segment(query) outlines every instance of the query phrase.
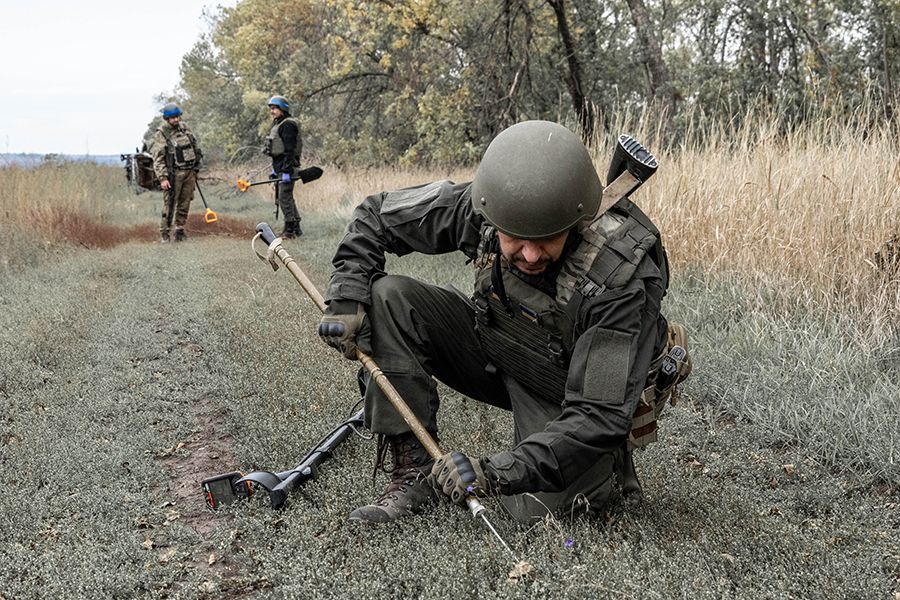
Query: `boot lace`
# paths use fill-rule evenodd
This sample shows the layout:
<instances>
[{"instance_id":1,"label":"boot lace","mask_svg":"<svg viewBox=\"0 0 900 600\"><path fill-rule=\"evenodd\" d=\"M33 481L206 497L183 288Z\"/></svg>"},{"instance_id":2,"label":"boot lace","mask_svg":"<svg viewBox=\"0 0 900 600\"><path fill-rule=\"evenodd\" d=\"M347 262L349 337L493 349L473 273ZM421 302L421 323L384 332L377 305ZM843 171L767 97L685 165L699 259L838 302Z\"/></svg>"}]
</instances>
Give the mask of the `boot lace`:
<instances>
[{"instance_id":1,"label":"boot lace","mask_svg":"<svg viewBox=\"0 0 900 600\"><path fill-rule=\"evenodd\" d=\"M381 495L376 504L390 497L396 499L396 492L407 492L407 486L412 486L424 481L430 471L428 464L431 460L418 440L409 438L389 440L384 434L378 434L376 460L373 471L373 487L375 483L375 478L379 472L387 473L390 477L390 483ZM392 452L391 469L387 468L385 462L388 446Z\"/></svg>"}]
</instances>

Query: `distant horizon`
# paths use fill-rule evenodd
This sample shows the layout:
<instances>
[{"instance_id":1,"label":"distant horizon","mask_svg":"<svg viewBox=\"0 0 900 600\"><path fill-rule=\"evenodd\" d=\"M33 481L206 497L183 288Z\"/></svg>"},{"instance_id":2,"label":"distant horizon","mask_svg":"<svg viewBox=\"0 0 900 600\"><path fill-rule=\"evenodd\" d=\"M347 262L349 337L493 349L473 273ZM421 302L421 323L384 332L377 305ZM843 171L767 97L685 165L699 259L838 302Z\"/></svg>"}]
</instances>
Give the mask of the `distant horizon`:
<instances>
[{"instance_id":1,"label":"distant horizon","mask_svg":"<svg viewBox=\"0 0 900 600\"><path fill-rule=\"evenodd\" d=\"M45 153L27 152L11 153L0 152L0 167L17 165L18 166L33 166L40 163L46 156L52 155L73 161L86 161L88 160L102 164L118 164L123 162L121 158L122 154L131 154L131 152L115 154L76 154L51 152Z\"/></svg>"}]
</instances>

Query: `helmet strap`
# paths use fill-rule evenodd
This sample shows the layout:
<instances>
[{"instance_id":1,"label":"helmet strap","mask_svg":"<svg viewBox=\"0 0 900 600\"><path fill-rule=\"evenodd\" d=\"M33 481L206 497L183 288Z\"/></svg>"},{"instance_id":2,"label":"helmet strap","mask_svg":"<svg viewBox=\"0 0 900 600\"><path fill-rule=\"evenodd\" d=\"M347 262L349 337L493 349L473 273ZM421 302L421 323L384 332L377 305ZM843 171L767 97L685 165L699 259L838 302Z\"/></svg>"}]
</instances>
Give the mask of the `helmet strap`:
<instances>
[{"instance_id":1,"label":"helmet strap","mask_svg":"<svg viewBox=\"0 0 900 600\"><path fill-rule=\"evenodd\" d=\"M514 313L509 299L505 291L505 286L503 281L502 268L501 262L503 259L501 252L497 251L494 257L491 273L491 283L494 291L500 300L504 307L508 316L513 317Z\"/></svg>"}]
</instances>

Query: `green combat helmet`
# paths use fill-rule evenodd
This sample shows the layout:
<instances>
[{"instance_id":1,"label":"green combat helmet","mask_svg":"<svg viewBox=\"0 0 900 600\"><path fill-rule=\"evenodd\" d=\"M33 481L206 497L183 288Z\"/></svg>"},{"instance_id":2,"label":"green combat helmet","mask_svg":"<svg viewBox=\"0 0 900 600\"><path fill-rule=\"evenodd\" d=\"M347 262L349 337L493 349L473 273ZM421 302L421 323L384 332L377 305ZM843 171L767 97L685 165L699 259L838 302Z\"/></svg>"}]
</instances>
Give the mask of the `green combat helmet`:
<instances>
[{"instance_id":1,"label":"green combat helmet","mask_svg":"<svg viewBox=\"0 0 900 600\"><path fill-rule=\"evenodd\" d=\"M284 113L289 113L290 108L289 104L287 100L284 96L279 95L275 95L267 101L267 106L277 106L282 109Z\"/></svg>"},{"instance_id":2,"label":"green combat helmet","mask_svg":"<svg viewBox=\"0 0 900 600\"><path fill-rule=\"evenodd\" d=\"M526 121L506 129L491 142L476 173L472 186L473 209L501 232L517 239L530 240L553 237L571 228L580 221L593 219L600 205L603 188L587 150L579 138L563 125L545 121Z\"/></svg>"}]
</instances>

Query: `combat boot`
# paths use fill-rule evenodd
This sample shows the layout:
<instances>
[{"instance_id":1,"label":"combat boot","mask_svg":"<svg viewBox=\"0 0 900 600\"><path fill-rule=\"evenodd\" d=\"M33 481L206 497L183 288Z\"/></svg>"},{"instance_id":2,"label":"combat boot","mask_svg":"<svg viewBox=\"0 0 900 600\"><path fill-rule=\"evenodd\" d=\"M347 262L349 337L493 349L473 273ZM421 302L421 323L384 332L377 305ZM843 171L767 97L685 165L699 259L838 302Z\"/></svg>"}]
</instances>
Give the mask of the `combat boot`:
<instances>
[{"instance_id":1,"label":"combat boot","mask_svg":"<svg viewBox=\"0 0 900 600\"><path fill-rule=\"evenodd\" d=\"M185 232L183 228L176 228L175 231L174 241L179 242L186 241L187 237Z\"/></svg>"},{"instance_id":2,"label":"combat boot","mask_svg":"<svg viewBox=\"0 0 900 600\"><path fill-rule=\"evenodd\" d=\"M169 243L171 240L170 235L168 231L161 231L161 239L160 243L164 243L162 244Z\"/></svg>"},{"instance_id":3,"label":"combat boot","mask_svg":"<svg viewBox=\"0 0 900 600\"><path fill-rule=\"evenodd\" d=\"M279 237L283 239L293 239L301 234L298 221L286 221L283 229Z\"/></svg>"},{"instance_id":4,"label":"combat boot","mask_svg":"<svg viewBox=\"0 0 900 600\"><path fill-rule=\"evenodd\" d=\"M371 504L357 509L350 513L349 518L350 522L367 523L383 523L390 522L405 516L421 512L424 507L436 500L437 494L427 480L433 466L434 460L412 432L388 438L393 460L393 468L389 473L391 481L379 498ZM380 438L376 468L382 468L385 443Z\"/></svg>"}]
</instances>

